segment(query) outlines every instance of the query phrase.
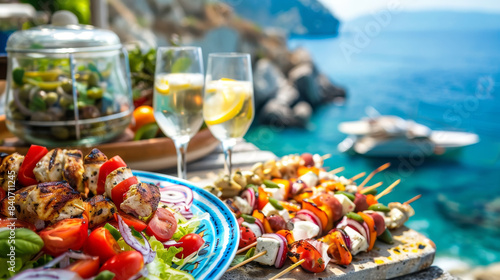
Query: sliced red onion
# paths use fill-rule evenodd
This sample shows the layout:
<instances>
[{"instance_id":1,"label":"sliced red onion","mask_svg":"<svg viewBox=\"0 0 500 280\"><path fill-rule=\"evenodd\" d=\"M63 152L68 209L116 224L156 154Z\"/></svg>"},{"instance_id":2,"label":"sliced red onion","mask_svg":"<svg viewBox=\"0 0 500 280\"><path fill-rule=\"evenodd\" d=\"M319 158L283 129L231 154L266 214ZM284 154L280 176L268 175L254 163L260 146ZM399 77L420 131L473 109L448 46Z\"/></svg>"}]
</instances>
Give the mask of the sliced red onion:
<instances>
[{"instance_id":1,"label":"sliced red onion","mask_svg":"<svg viewBox=\"0 0 500 280\"><path fill-rule=\"evenodd\" d=\"M156 252L152 250L151 246L146 238L143 233L140 233L144 241L144 245L139 242L132 234L130 227L124 222L120 215L117 215L119 230L125 242L132 248L136 250L142 254L144 259L144 264L148 264L152 262L156 256Z\"/></svg>"},{"instance_id":2,"label":"sliced red onion","mask_svg":"<svg viewBox=\"0 0 500 280\"><path fill-rule=\"evenodd\" d=\"M82 280L82 278L75 272L69 270L61 269L43 269L37 268L39 269L31 269L25 270L9 279L14 280L31 280L35 279L42 280Z\"/></svg>"},{"instance_id":3,"label":"sliced red onion","mask_svg":"<svg viewBox=\"0 0 500 280\"><path fill-rule=\"evenodd\" d=\"M363 223L363 227L366 233L366 239L368 243L369 245L371 241L371 237L369 228L367 224L368 223Z\"/></svg>"},{"instance_id":4,"label":"sliced red onion","mask_svg":"<svg viewBox=\"0 0 500 280\"><path fill-rule=\"evenodd\" d=\"M294 225L297 221L301 221L303 220L296 217L295 217L291 219L287 222L287 229L291 231L294 229Z\"/></svg>"},{"instance_id":5,"label":"sliced red onion","mask_svg":"<svg viewBox=\"0 0 500 280\"><path fill-rule=\"evenodd\" d=\"M359 233L367 240L369 240L368 235L367 237L366 231L362 225L358 222L354 220L350 219L345 216L344 216L340 223L336 227L341 229L347 226L351 227L351 228Z\"/></svg>"},{"instance_id":6,"label":"sliced red onion","mask_svg":"<svg viewBox=\"0 0 500 280\"><path fill-rule=\"evenodd\" d=\"M174 246L181 245L182 243L183 242L178 242L172 239L173 240L169 240L163 243L164 247L167 248Z\"/></svg>"},{"instance_id":7,"label":"sliced red onion","mask_svg":"<svg viewBox=\"0 0 500 280\"><path fill-rule=\"evenodd\" d=\"M249 204L252 208L253 209L255 209L256 203L256 196L255 192L253 188L248 188L242 192L241 196L244 200L245 198Z\"/></svg>"},{"instance_id":8,"label":"sliced red onion","mask_svg":"<svg viewBox=\"0 0 500 280\"><path fill-rule=\"evenodd\" d=\"M237 220L239 226L241 226L241 225L244 221L245 220L241 217L240 216Z\"/></svg>"},{"instance_id":9,"label":"sliced red onion","mask_svg":"<svg viewBox=\"0 0 500 280\"><path fill-rule=\"evenodd\" d=\"M304 221L310 221L318 225L320 231L318 235L321 236L322 234L322 225L321 221L318 216L311 211L306 209L302 209L297 212L295 217Z\"/></svg>"},{"instance_id":10,"label":"sliced red onion","mask_svg":"<svg viewBox=\"0 0 500 280\"><path fill-rule=\"evenodd\" d=\"M305 240L309 243L314 247L316 248L318 252L322 255L323 261L328 264L329 263L331 259L328 254L328 248L329 246L325 243L317 240L311 239L307 239L309 240Z\"/></svg>"},{"instance_id":11,"label":"sliced red onion","mask_svg":"<svg viewBox=\"0 0 500 280\"><path fill-rule=\"evenodd\" d=\"M352 243L350 238L348 234L346 233L344 229L337 229L341 232L344 239L344 241L349 251L353 250L352 249Z\"/></svg>"},{"instance_id":12,"label":"sliced red onion","mask_svg":"<svg viewBox=\"0 0 500 280\"><path fill-rule=\"evenodd\" d=\"M278 234L270 233L268 234L264 234L263 233L262 238L268 238L276 240L280 243L280 247L276 257L275 266L277 268L282 268L286 260L288 251L287 242L285 238Z\"/></svg>"},{"instance_id":13,"label":"sliced red onion","mask_svg":"<svg viewBox=\"0 0 500 280\"><path fill-rule=\"evenodd\" d=\"M291 191L292 195L294 195L298 193L303 189L307 187L307 186L302 180L298 180L292 183Z\"/></svg>"},{"instance_id":14,"label":"sliced red onion","mask_svg":"<svg viewBox=\"0 0 500 280\"><path fill-rule=\"evenodd\" d=\"M92 256L81 253L71 251L67 251L54 259L43 266L43 268L47 269L59 264L59 268L65 268L65 267L69 266L70 262L69 261L70 258L79 260L92 259L96 257Z\"/></svg>"},{"instance_id":15,"label":"sliced red onion","mask_svg":"<svg viewBox=\"0 0 500 280\"><path fill-rule=\"evenodd\" d=\"M256 218L255 220L255 224L258 226L261 231L261 233L263 233L264 235L265 232L263 224L260 220Z\"/></svg>"},{"instance_id":16,"label":"sliced red onion","mask_svg":"<svg viewBox=\"0 0 500 280\"><path fill-rule=\"evenodd\" d=\"M169 185L171 186L161 187L161 185L159 189L161 194L161 201L167 204L184 203L189 207L192 205L193 201L193 193L191 189L185 186L179 185Z\"/></svg>"}]
</instances>

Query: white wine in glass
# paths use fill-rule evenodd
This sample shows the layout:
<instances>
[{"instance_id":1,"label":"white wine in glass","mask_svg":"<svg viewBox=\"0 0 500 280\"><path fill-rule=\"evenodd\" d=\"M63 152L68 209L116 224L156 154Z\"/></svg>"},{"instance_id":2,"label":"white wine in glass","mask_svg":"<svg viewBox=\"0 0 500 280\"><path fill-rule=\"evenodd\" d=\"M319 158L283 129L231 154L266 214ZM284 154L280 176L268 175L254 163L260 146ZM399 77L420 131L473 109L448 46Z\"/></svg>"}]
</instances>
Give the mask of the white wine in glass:
<instances>
[{"instance_id":1,"label":"white wine in glass","mask_svg":"<svg viewBox=\"0 0 500 280\"><path fill-rule=\"evenodd\" d=\"M225 154L225 163L226 173L231 174L231 154L233 146L246 134L254 118L254 99L250 54L228 53L216 53L209 55L207 73L205 83L205 90L203 110L203 114L205 122L213 135L222 142L222 146Z\"/></svg>"},{"instance_id":2,"label":"white wine in glass","mask_svg":"<svg viewBox=\"0 0 500 280\"><path fill-rule=\"evenodd\" d=\"M203 122L202 110L203 96L203 66L202 62L201 49L197 47L163 47L158 49L155 79L154 96L154 111L155 119L159 126L165 134L173 140L176 147L178 159L178 176L183 179L186 179L186 152L189 141L199 130Z\"/></svg>"}]
</instances>

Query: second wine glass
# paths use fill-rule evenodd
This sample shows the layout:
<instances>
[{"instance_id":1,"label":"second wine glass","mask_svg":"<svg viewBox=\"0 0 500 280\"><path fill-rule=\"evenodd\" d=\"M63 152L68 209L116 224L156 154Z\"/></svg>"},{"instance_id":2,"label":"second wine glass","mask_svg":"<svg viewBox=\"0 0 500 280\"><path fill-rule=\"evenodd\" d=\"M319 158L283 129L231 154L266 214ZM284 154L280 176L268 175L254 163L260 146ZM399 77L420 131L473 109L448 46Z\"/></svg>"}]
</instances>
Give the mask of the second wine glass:
<instances>
[{"instance_id":1,"label":"second wine glass","mask_svg":"<svg viewBox=\"0 0 500 280\"><path fill-rule=\"evenodd\" d=\"M155 119L162 131L173 140L176 148L178 160L177 164L178 168L178 177L184 179L187 177L186 168L186 154L189 141L199 130L203 122L202 110L203 94L203 65L201 48L197 47L159 47L157 53L154 95L154 111Z\"/></svg>"},{"instance_id":2,"label":"second wine glass","mask_svg":"<svg viewBox=\"0 0 500 280\"><path fill-rule=\"evenodd\" d=\"M237 142L243 138L250 126L254 117L254 101L251 62L250 55L243 53L211 53L208 58L208 64L205 82L205 90L203 110L203 115L206 123L211 132L217 139L221 141L225 156L225 169L227 174L231 176L231 170L232 166L231 159L232 148Z\"/></svg>"}]
</instances>

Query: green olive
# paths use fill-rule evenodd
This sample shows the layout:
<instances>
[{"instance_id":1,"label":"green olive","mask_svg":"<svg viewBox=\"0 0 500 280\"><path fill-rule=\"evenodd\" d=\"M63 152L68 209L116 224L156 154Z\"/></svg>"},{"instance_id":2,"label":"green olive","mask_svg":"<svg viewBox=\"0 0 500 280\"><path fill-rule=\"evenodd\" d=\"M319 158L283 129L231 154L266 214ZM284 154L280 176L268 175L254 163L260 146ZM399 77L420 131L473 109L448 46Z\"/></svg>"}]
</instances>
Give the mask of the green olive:
<instances>
[{"instance_id":1,"label":"green olive","mask_svg":"<svg viewBox=\"0 0 500 280\"><path fill-rule=\"evenodd\" d=\"M47 106L51 106L55 104L58 101L59 97L57 93L53 92L49 92L45 97L45 99L44 101L46 102Z\"/></svg>"},{"instance_id":2,"label":"green olive","mask_svg":"<svg viewBox=\"0 0 500 280\"><path fill-rule=\"evenodd\" d=\"M96 87L98 86L100 81L99 79L99 75L96 73L92 73L89 75L88 82L88 86L91 87Z\"/></svg>"},{"instance_id":3,"label":"green olive","mask_svg":"<svg viewBox=\"0 0 500 280\"><path fill-rule=\"evenodd\" d=\"M71 81L69 79L64 81L63 81L61 85L62 88L66 93L71 94L73 89Z\"/></svg>"},{"instance_id":4,"label":"green olive","mask_svg":"<svg viewBox=\"0 0 500 280\"><path fill-rule=\"evenodd\" d=\"M95 87L93 87L87 90L87 94L88 98L93 99L98 99L102 98L103 94L103 90L101 88Z\"/></svg>"},{"instance_id":5,"label":"green olive","mask_svg":"<svg viewBox=\"0 0 500 280\"><path fill-rule=\"evenodd\" d=\"M65 96L62 96L59 101L60 106L64 108L66 108L73 104L73 99L69 97Z\"/></svg>"},{"instance_id":6,"label":"green olive","mask_svg":"<svg viewBox=\"0 0 500 280\"><path fill-rule=\"evenodd\" d=\"M32 88L32 85L28 84L24 84L21 89L20 88L18 93L21 100L28 100L29 98L30 92Z\"/></svg>"}]
</instances>

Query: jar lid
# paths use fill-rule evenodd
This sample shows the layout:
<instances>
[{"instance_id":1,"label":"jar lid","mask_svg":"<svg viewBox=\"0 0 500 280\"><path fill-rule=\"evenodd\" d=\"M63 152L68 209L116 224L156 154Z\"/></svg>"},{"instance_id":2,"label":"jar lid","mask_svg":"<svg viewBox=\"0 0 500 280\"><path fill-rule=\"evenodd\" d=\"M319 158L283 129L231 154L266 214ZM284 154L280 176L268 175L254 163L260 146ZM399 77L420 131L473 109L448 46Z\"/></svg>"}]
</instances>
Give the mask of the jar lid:
<instances>
[{"instance_id":1,"label":"jar lid","mask_svg":"<svg viewBox=\"0 0 500 280\"><path fill-rule=\"evenodd\" d=\"M79 25L75 15L67 11L59 11L54 14L51 25L45 25L25 30L14 32L8 39L6 50L9 52L29 52L52 53L67 53L114 50L122 47L118 37L114 32L88 25Z\"/></svg>"}]
</instances>

